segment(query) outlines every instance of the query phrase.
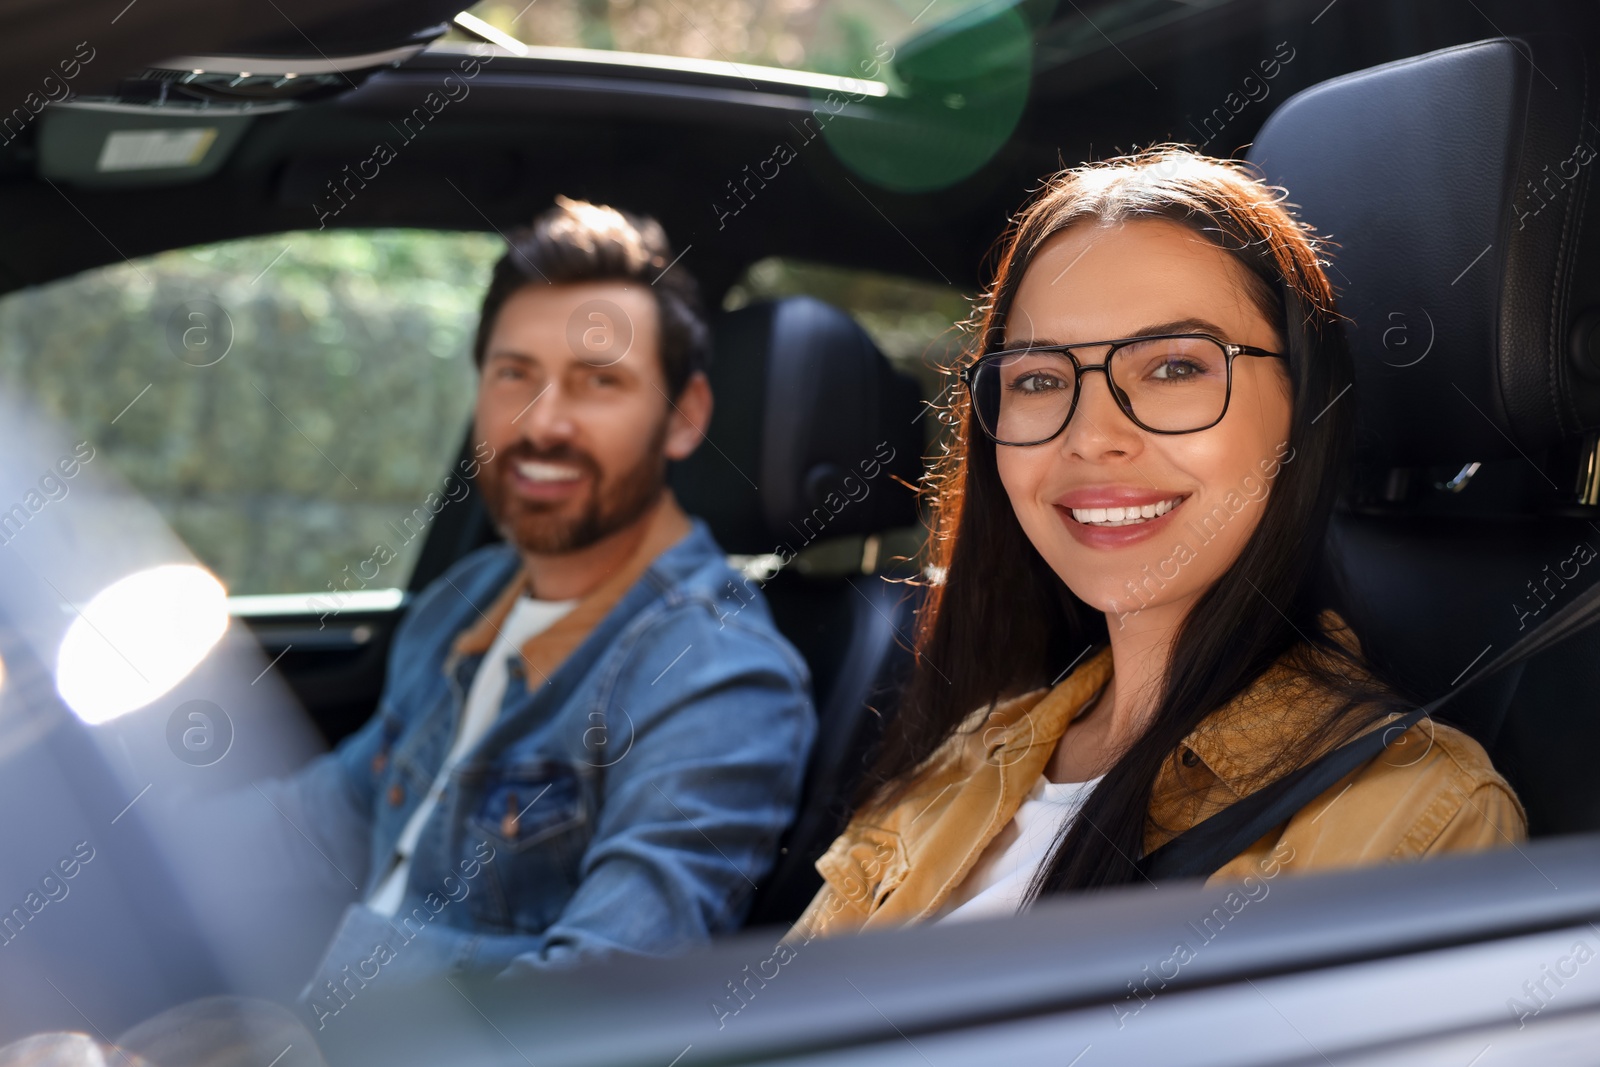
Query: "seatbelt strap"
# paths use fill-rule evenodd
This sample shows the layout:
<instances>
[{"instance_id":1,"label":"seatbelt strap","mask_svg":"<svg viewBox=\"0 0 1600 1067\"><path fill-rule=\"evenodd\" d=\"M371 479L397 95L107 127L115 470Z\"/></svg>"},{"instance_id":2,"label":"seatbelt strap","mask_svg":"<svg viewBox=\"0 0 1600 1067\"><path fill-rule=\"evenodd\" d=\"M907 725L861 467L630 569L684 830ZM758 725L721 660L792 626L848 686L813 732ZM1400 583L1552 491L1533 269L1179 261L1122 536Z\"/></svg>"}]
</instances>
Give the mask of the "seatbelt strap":
<instances>
[{"instance_id":1,"label":"seatbelt strap","mask_svg":"<svg viewBox=\"0 0 1600 1067\"><path fill-rule=\"evenodd\" d=\"M1377 756L1407 730L1477 684L1558 644L1600 620L1600 583L1586 589L1571 602L1513 643L1510 647L1438 699L1365 734L1243 798L1143 857L1135 866L1149 880L1209 876L1277 826L1283 824L1314 799L1364 763Z\"/></svg>"}]
</instances>

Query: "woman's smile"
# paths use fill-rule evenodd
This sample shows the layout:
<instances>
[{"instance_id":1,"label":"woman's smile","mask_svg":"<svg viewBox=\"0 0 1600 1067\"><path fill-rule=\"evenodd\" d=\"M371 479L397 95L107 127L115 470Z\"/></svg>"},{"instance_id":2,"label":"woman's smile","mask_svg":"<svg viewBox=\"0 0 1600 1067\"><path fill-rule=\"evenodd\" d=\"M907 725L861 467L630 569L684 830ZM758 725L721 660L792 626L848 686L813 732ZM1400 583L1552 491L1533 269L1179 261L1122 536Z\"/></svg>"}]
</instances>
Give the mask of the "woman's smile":
<instances>
[{"instance_id":1,"label":"woman's smile","mask_svg":"<svg viewBox=\"0 0 1600 1067\"><path fill-rule=\"evenodd\" d=\"M1172 517L1190 494L1112 485L1078 488L1062 495L1054 501L1056 511L1068 532L1081 544L1092 549L1115 549L1138 543L1156 535L1173 523Z\"/></svg>"},{"instance_id":2,"label":"woman's smile","mask_svg":"<svg viewBox=\"0 0 1600 1067\"><path fill-rule=\"evenodd\" d=\"M1182 496L1163 500L1158 503L1139 506L1069 509L1074 520L1084 524L1102 526L1117 526L1138 524L1164 515L1181 503Z\"/></svg>"}]
</instances>

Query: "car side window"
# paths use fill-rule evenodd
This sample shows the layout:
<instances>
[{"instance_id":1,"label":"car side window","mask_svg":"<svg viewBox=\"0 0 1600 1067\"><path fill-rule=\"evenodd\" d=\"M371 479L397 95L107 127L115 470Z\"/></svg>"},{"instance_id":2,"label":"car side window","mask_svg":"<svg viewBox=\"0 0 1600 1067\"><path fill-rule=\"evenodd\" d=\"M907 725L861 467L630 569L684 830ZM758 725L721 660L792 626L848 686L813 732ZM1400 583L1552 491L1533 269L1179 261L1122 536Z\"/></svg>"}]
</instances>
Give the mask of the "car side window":
<instances>
[{"instance_id":1,"label":"car side window","mask_svg":"<svg viewBox=\"0 0 1600 1067\"><path fill-rule=\"evenodd\" d=\"M403 590L432 520L466 494L461 474L451 470L472 405L475 383L469 352L481 295L503 242L487 234L394 229L284 233L179 250L118 263L0 298L0 387L40 407L95 444L117 475L148 499L233 596L310 596L353 587L343 580L359 568L368 591Z\"/></svg>"}]
</instances>

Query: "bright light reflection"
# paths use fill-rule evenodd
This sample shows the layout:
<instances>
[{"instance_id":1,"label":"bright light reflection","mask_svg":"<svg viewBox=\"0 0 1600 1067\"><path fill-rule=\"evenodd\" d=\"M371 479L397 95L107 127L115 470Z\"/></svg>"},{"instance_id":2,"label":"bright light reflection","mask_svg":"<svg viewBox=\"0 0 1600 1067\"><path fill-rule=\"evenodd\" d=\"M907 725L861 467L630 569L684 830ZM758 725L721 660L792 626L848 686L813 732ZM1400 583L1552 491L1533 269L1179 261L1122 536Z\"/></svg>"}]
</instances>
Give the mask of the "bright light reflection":
<instances>
[{"instance_id":1,"label":"bright light reflection","mask_svg":"<svg viewBox=\"0 0 1600 1067\"><path fill-rule=\"evenodd\" d=\"M206 570L187 563L154 567L122 578L97 594L75 618L61 642L56 665L56 686L65 703L86 723L99 724L144 707L175 687L200 663L225 633L229 619L224 586Z\"/></svg>"}]
</instances>

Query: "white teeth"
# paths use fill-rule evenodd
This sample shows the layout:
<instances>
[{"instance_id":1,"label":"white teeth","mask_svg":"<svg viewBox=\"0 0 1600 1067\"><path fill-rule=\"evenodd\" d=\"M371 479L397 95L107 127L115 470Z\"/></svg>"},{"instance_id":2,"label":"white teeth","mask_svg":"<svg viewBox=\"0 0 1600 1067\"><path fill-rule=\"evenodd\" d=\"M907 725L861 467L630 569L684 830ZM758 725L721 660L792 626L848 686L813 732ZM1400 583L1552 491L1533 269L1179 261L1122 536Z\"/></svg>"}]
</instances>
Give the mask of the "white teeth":
<instances>
[{"instance_id":1,"label":"white teeth","mask_svg":"<svg viewBox=\"0 0 1600 1067\"><path fill-rule=\"evenodd\" d=\"M1167 513L1183 500L1181 496L1157 503L1138 506L1102 508L1071 509L1071 514L1076 521L1089 525L1118 526L1137 524Z\"/></svg>"},{"instance_id":2,"label":"white teeth","mask_svg":"<svg viewBox=\"0 0 1600 1067\"><path fill-rule=\"evenodd\" d=\"M516 471L523 477L531 481L544 482L569 481L581 477L582 471L572 467L535 461L521 461L516 464Z\"/></svg>"}]
</instances>

